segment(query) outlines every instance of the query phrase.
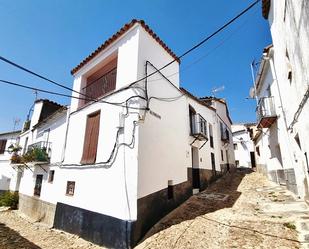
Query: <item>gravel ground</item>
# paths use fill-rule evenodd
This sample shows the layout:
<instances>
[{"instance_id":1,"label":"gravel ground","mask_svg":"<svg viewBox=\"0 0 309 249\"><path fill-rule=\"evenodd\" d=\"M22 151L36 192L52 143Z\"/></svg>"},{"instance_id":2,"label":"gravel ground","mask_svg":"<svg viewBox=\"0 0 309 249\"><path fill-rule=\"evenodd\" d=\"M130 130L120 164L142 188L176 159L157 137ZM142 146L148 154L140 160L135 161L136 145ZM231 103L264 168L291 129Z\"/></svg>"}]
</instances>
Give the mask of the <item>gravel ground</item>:
<instances>
[{"instance_id":1,"label":"gravel ground","mask_svg":"<svg viewBox=\"0 0 309 249\"><path fill-rule=\"evenodd\" d=\"M255 172L239 172L227 175L216 182L200 195L193 196L185 203L164 218L149 231L144 241L136 247L137 249L168 248L192 248L196 249L203 248L219 249L242 248L278 248L282 249L295 248L299 248L298 235L294 229L287 228L284 223L290 222L289 217L276 216L263 213L259 208L261 204L275 201L274 194L267 191L257 191L256 188L267 188L275 186L261 175ZM207 194L213 193L226 194L219 196L222 200L207 198L209 199L202 198Z\"/></svg>"},{"instance_id":2,"label":"gravel ground","mask_svg":"<svg viewBox=\"0 0 309 249\"><path fill-rule=\"evenodd\" d=\"M78 237L78 236L59 231L57 230L51 229L40 224L28 222L27 220L20 217L16 211L4 211L0 213L0 248L3 249L95 249L104 248L92 244Z\"/></svg>"},{"instance_id":3,"label":"gravel ground","mask_svg":"<svg viewBox=\"0 0 309 249\"><path fill-rule=\"evenodd\" d=\"M291 215L269 214L262 210L263 205L291 202L293 198L288 195L273 191L274 185L261 175L255 172L238 171L238 172L226 175L213 184L205 191L200 194L193 196L185 203L165 217L149 231L143 242L138 245L135 249L187 248L202 249L259 248L285 249L292 248L299 248L298 235L296 230L286 227L284 223L292 224ZM19 216L17 211L0 211L0 249L19 249L23 248L40 249L96 249L103 248L92 244L74 235L48 228L36 223L31 223Z\"/></svg>"}]
</instances>

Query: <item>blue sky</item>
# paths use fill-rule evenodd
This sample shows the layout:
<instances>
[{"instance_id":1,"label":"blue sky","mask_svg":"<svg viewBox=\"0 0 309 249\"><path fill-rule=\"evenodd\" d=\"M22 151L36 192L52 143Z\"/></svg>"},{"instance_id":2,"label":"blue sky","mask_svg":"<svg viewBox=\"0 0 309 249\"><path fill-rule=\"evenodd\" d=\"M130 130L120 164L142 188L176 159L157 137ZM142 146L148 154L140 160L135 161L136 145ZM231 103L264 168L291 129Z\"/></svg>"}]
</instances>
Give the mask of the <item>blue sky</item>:
<instances>
[{"instance_id":1,"label":"blue sky","mask_svg":"<svg viewBox=\"0 0 309 249\"><path fill-rule=\"evenodd\" d=\"M127 22L134 18L144 20L177 55L188 49L214 31L249 5L251 1L235 0L231 1L223 0L185 1L167 0L156 0L152 1L140 0L123 1L111 0L65 0L44 1L38 0L27 1L17 0L8 1L0 0L0 55L65 85L72 88L73 79L69 71ZM250 68L250 64L253 59L259 59L263 48L271 43L271 39L268 24L262 17L260 3L244 16L209 42L182 59L181 67L181 85L196 95L201 96L211 95L211 91L214 87L225 86L224 91L219 92L216 96L226 98L233 122L246 122L255 120L255 101L246 99L252 83ZM14 118L20 118L23 122L34 100L33 91L0 84L0 132L12 130ZM0 61L0 79L12 81L54 91L71 94L70 92L32 76ZM48 98L63 104L69 104L69 99L40 93L38 98ZM196 59L200 62L191 65Z\"/></svg>"}]
</instances>

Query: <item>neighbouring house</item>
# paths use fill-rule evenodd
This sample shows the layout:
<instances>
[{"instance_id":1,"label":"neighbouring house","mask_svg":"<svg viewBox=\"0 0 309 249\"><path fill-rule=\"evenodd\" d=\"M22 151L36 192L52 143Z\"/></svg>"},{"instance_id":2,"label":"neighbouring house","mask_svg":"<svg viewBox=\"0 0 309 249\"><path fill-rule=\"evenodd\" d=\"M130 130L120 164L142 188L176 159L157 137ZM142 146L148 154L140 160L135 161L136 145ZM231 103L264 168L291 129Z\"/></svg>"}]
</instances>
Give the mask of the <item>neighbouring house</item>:
<instances>
[{"instance_id":1,"label":"neighbouring house","mask_svg":"<svg viewBox=\"0 0 309 249\"><path fill-rule=\"evenodd\" d=\"M264 49L255 83L256 93L258 100L257 114L258 116L258 124L257 126L260 131L255 138L257 157L257 163L260 170L267 173L271 179L281 184L287 185L288 188L301 198L309 199L308 178L309 167L308 162L309 140L309 123L308 119L309 107L308 101L309 93L309 59L308 55L309 49L309 33L308 29L309 15L309 2L305 0L297 1L287 0L283 1L263 0L262 3L264 18L268 19L273 42L273 44Z\"/></svg>"},{"instance_id":2,"label":"neighbouring house","mask_svg":"<svg viewBox=\"0 0 309 249\"><path fill-rule=\"evenodd\" d=\"M74 81L70 107L65 107L46 100L40 100L35 103L29 129L20 134L21 154L21 162L29 160L24 163L15 163L23 172L20 187L20 210L32 218L59 229L76 234L92 242L112 248L129 248L134 246L157 221L192 195L206 188L210 182L228 171L233 170L235 165L231 125L227 104L224 99L209 97L198 98L179 86L179 59L143 21L132 20L72 70ZM174 60L170 66L158 71L161 67Z\"/></svg>"},{"instance_id":3,"label":"neighbouring house","mask_svg":"<svg viewBox=\"0 0 309 249\"><path fill-rule=\"evenodd\" d=\"M24 132L20 134L20 139L19 143L22 148L19 162L12 162L13 166L19 168L23 173L20 183L19 196L19 210L36 221L40 221L52 226L54 221L55 207L59 197L59 193L61 186L57 185L57 182L61 176L58 170L64 156L64 145L67 126L68 108L51 101L45 99L43 100L37 100L34 105L31 120L27 121L28 125Z\"/></svg>"},{"instance_id":4,"label":"neighbouring house","mask_svg":"<svg viewBox=\"0 0 309 249\"><path fill-rule=\"evenodd\" d=\"M256 166L255 153L255 149L254 144L252 140L253 136L253 132L256 128L256 124L248 123L244 123L246 124L233 124L232 126L233 138L233 144L235 156L235 165L238 167L255 168Z\"/></svg>"},{"instance_id":5,"label":"neighbouring house","mask_svg":"<svg viewBox=\"0 0 309 249\"><path fill-rule=\"evenodd\" d=\"M10 161L12 154L12 148L17 146L18 144L18 137L20 133L20 129L19 131L14 131L2 133L0 135L0 194L4 192L5 191L18 191L19 187L20 180L21 174L17 169L11 167L10 162Z\"/></svg>"}]
</instances>

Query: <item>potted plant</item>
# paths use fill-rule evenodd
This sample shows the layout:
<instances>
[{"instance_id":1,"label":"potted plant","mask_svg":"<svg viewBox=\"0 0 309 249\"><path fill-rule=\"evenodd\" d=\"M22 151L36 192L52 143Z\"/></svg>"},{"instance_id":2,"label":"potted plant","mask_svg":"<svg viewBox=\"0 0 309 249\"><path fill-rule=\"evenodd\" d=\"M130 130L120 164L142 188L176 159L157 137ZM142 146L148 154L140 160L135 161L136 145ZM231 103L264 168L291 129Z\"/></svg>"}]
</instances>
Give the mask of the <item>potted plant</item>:
<instances>
[{"instance_id":1,"label":"potted plant","mask_svg":"<svg viewBox=\"0 0 309 249\"><path fill-rule=\"evenodd\" d=\"M21 152L22 147L20 145L16 144L11 144L8 148L9 154L10 152L12 154L11 159L11 163L15 164L20 163L21 163L21 156L19 154L20 150Z\"/></svg>"}]
</instances>

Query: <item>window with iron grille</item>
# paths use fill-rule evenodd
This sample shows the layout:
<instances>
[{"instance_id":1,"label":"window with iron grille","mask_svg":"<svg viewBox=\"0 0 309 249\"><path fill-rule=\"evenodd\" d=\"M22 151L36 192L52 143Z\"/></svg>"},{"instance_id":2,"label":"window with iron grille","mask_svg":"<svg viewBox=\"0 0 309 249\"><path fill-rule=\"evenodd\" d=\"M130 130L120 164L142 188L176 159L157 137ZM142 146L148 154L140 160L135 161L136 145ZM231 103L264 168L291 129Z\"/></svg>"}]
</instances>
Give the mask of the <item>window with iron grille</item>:
<instances>
[{"instance_id":1,"label":"window with iron grille","mask_svg":"<svg viewBox=\"0 0 309 249\"><path fill-rule=\"evenodd\" d=\"M86 100L81 100L80 105L81 106L91 101L91 99L96 99L107 94L108 93L112 91L116 88L117 66L117 58L115 58L105 65L89 76L87 78L85 87L83 87L80 91L88 97Z\"/></svg>"},{"instance_id":2,"label":"window with iron grille","mask_svg":"<svg viewBox=\"0 0 309 249\"><path fill-rule=\"evenodd\" d=\"M212 148L214 148L213 133L213 129L211 124L209 124L209 132L210 146Z\"/></svg>"},{"instance_id":3,"label":"window with iron grille","mask_svg":"<svg viewBox=\"0 0 309 249\"><path fill-rule=\"evenodd\" d=\"M39 197L41 193L42 184L43 176L42 174L38 174L40 175L36 175L36 180L34 190L34 195Z\"/></svg>"},{"instance_id":4,"label":"window with iron grille","mask_svg":"<svg viewBox=\"0 0 309 249\"><path fill-rule=\"evenodd\" d=\"M55 170L50 170L49 172L49 176L48 181L49 183L53 183L54 179Z\"/></svg>"}]
</instances>

